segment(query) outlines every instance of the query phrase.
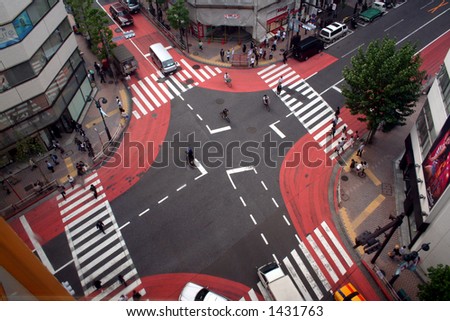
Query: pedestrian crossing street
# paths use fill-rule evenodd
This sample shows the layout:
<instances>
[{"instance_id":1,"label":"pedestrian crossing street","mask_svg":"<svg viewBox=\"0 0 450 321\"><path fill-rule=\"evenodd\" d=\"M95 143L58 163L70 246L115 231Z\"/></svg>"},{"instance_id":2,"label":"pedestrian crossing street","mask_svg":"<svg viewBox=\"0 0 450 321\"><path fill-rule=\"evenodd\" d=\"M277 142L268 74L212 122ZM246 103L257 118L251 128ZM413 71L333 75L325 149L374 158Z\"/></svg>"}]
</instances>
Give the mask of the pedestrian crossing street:
<instances>
[{"instance_id":1,"label":"pedestrian crossing street","mask_svg":"<svg viewBox=\"0 0 450 321\"><path fill-rule=\"evenodd\" d=\"M171 75L165 76L159 71L146 77L135 84L131 84L132 94L132 100L136 107L132 113L137 120L158 108L164 104L192 88L221 73L221 69L217 67L212 67L205 65L198 69L194 69L185 59L181 59L180 62L182 69Z\"/></svg>"},{"instance_id":2,"label":"pedestrian crossing street","mask_svg":"<svg viewBox=\"0 0 450 321\"><path fill-rule=\"evenodd\" d=\"M354 263L338 239L324 220L314 231L303 239L298 238L298 247L294 249L286 256L280 262L277 260L285 274L290 276L305 301L315 301L329 298L330 291L348 271L354 264ZM253 288L240 301L256 301L258 299ZM271 300L266 290L260 281L257 286L266 301Z\"/></svg>"},{"instance_id":3,"label":"pedestrian crossing street","mask_svg":"<svg viewBox=\"0 0 450 321\"><path fill-rule=\"evenodd\" d=\"M130 298L134 289L144 296L145 290L142 286L141 281L135 268L112 211L97 173L95 172L85 178L82 184L77 184L72 188L66 188L66 201L60 194L57 198L58 205L73 258L84 293L85 297L91 300L118 300L123 294ZM97 290L92 283L99 279L102 283L102 290ZM96 224L100 219L104 224L104 233L96 228ZM92 183L97 189L98 197L94 198L93 192L89 189ZM119 273L123 276L127 284L123 286L118 279ZM83 176L77 179L82 180Z\"/></svg>"},{"instance_id":4,"label":"pedestrian crossing street","mask_svg":"<svg viewBox=\"0 0 450 321\"><path fill-rule=\"evenodd\" d=\"M281 76L283 77L282 84L282 90L279 97L290 111L289 116L294 115L298 120L324 149L324 152L333 160L336 156L335 149L338 145L339 140L344 126L347 126L340 117L336 126L335 139L329 133L331 129L331 122L335 116L335 110L329 106L325 100L294 70L287 64L278 65L274 64L263 69L257 73L266 84L275 92L277 91L278 81ZM343 149L348 149L350 142L347 141ZM352 134L352 130L347 130L348 135Z\"/></svg>"}]
</instances>

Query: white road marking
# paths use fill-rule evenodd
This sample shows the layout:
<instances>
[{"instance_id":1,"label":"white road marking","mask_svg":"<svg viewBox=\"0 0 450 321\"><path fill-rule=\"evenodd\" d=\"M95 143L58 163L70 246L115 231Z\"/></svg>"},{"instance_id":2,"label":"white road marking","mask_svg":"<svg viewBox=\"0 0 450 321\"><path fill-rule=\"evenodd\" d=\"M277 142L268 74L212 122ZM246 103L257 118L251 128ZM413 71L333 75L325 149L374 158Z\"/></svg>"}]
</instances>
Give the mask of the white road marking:
<instances>
[{"instance_id":1,"label":"white road marking","mask_svg":"<svg viewBox=\"0 0 450 321\"><path fill-rule=\"evenodd\" d=\"M295 249L291 251L291 254L300 269L300 270L305 277L307 281L319 299L320 299L324 296L323 295L314 279L305 265L303 261L300 257L296 250ZM305 294L305 298L309 301L313 301L313 300L308 293ZM308 296L309 298L306 297Z\"/></svg>"},{"instance_id":2,"label":"white road marking","mask_svg":"<svg viewBox=\"0 0 450 321\"><path fill-rule=\"evenodd\" d=\"M276 207L278 208L279 206L274 198L272 198L272 200Z\"/></svg>"},{"instance_id":3,"label":"white road marking","mask_svg":"<svg viewBox=\"0 0 450 321\"><path fill-rule=\"evenodd\" d=\"M287 225L290 226L291 225L288 219L284 214L283 217Z\"/></svg>"},{"instance_id":4,"label":"white road marking","mask_svg":"<svg viewBox=\"0 0 450 321\"><path fill-rule=\"evenodd\" d=\"M331 247L326 239L318 228L317 227L314 231L317 237L324 247L326 251L333 261L337 267L342 276L345 274L346 270L342 264L334 251Z\"/></svg>"},{"instance_id":5,"label":"white road marking","mask_svg":"<svg viewBox=\"0 0 450 321\"><path fill-rule=\"evenodd\" d=\"M144 78L144 79L151 88L157 95L163 103L167 103L168 102L164 95L163 95L151 80L147 77ZM158 108L159 106L160 108L161 104L152 94L151 99L152 99ZM153 74L152 76L154 76Z\"/></svg>"},{"instance_id":6,"label":"white road marking","mask_svg":"<svg viewBox=\"0 0 450 321\"><path fill-rule=\"evenodd\" d=\"M275 262L278 264L279 264L279 260L277 258L275 254L272 254L273 257Z\"/></svg>"},{"instance_id":7,"label":"white road marking","mask_svg":"<svg viewBox=\"0 0 450 321\"><path fill-rule=\"evenodd\" d=\"M265 237L263 233L260 234L262 238L266 245L268 245L269 244Z\"/></svg>"},{"instance_id":8,"label":"white road marking","mask_svg":"<svg viewBox=\"0 0 450 321\"><path fill-rule=\"evenodd\" d=\"M147 209L139 214L137 215L140 216L141 216L147 213L150 209L148 207Z\"/></svg>"},{"instance_id":9,"label":"white road marking","mask_svg":"<svg viewBox=\"0 0 450 321\"><path fill-rule=\"evenodd\" d=\"M196 180L207 174L207 171L206 170L202 165L197 159L194 159L194 163L201 173L202 174L194 178L194 180Z\"/></svg>"},{"instance_id":10,"label":"white road marking","mask_svg":"<svg viewBox=\"0 0 450 321\"><path fill-rule=\"evenodd\" d=\"M135 110L133 110L132 113L134 115L136 119L140 119L141 117L139 113Z\"/></svg>"},{"instance_id":11,"label":"white road marking","mask_svg":"<svg viewBox=\"0 0 450 321\"><path fill-rule=\"evenodd\" d=\"M267 191L268 189L263 181L261 181L261 183L265 190Z\"/></svg>"},{"instance_id":12,"label":"white road marking","mask_svg":"<svg viewBox=\"0 0 450 321\"><path fill-rule=\"evenodd\" d=\"M244 207L246 207L247 206L243 198L241 196L239 197Z\"/></svg>"},{"instance_id":13,"label":"white road marking","mask_svg":"<svg viewBox=\"0 0 450 321\"><path fill-rule=\"evenodd\" d=\"M400 23L404 21L404 19L402 19L400 20L391 26L385 29L384 32L386 32L390 29L394 27Z\"/></svg>"},{"instance_id":14,"label":"white road marking","mask_svg":"<svg viewBox=\"0 0 450 321\"><path fill-rule=\"evenodd\" d=\"M250 217L255 225L257 225L257 223L255 219L251 213L250 216Z\"/></svg>"},{"instance_id":15,"label":"white road marking","mask_svg":"<svg viewBox=\"0 0 450 321\"><path fill-rule=\"evenodd\" d=\"M181 190L187 186L187 184L185 184L183 185L176 189L178 190L176 190L177 192Z\"/></svg>"},{"instance_id":16,"label":"white road marking","mask_svg":"<svg viewBox=\"0 0 450 321\"><path fill-rule=\"evenodd\" d=\"M280 122L280 120L279 120L274 123L269 125L269 127L283 139L286 137L275 125L276 124Z\"/></svg>"},{"instance_id":17,"label":"white road marking","mask_svg":"<svg viewBox=\"0 0 450 321\"><path fill-rule=\"evenodd\" d=\"M132 100L135 105L136 105L143 115L147 115L147 111L145 109L141 104L140 102L136 97L132 97ZM150 107L152 108L151 105Z\"/></svg>"},{"instance_id":18,"label":"white road marking","mask_svg":"<svg viewBox=\"0 0 450 321\"><path fill-rule=\"evenodd\" d=\"M307 239L310 244L314 250L322 264L323 265L335 284L339 279L338 276L337 276L332 267L323 253L321 249L317 244L311 235L307 235Z\"/></svg>"},{"instance_id":19,"label":"white road marking","mask_svg":"<svg viewBox=\"0 0 450 321\"><path fill-rule=\"evenodd\" d=\"M120 231L122 229L131 223L129 221L127 222L120 227L119 228Z\"/></svg>"},{"instance_id":20,"label":"white road marking","mask_svg":"<svg viewBox=\"0 0 450 321\"><path fill-rule=\"evenodd\" d=\"M349 267L353 266L353 262L347 253L347 251L343 248L341 244L337 239L333 232L332 232L330 228L324 220L321 224L321 225L327 234L330 239L344 259Z\"/></svg>"},{"instance_id":21,"label":"white road marking","mask_svg":"<svg viewBox=\"0 0 450 321\"><path fill-rule=\"evenodd\" d=\"M298 287L302 296L304 299L312 301L308 293L308 291L304 285L301 279L297 273L294 267L287 256L283 259L283 263L294 281Z\"/></svg>"},{"instance_id":22,"label":"white road marking","mask_svg":"<svg viewBox=\"0 0 450 321\"><path fill-rule=\"evenodd\" d=\"M189 104L187 104L188 108L191 110L193 110L193 107Z\"/></svg>"},{"instance_id":23,"label":"white road marking","mask_svg":"<svg viewBox=\"0 0 450 321\"><path fill-rule=\"evenodd\" d=\"M333 89L340 93L342 93L342 90L339 88L335 86L332 86Z\"/></svg>"},{"instance_id":24,"label":"white road marking","mask_svg":"<svg viewBox=\"0 0 450 321\"><path fill-rule=\"evenodd\" d=\"M196 114L197 118L198 118L202 121L203 121L202 117L198 114Z\"/></svg>"},{"instance_id":25,"label":"white road marking","mask_svg":"<svg viewBox=\"0 0 450 321\"><path fill-rule=\"evenodd\" d=\"M306 259L309 263L315 272L317 276L327 291L331 289L331 286L319 267L315 261L315 260L306 246L302 241L301 242L300 240L299 245L301 252L305 255Z\"/></svg>"},{"instance_id":26,"label":"white road marking","mask_svg":"<svg viewBox=\"0 0 450 321\"><path fill-rule=\"evenodd\" d=\"M225 131L230 130L231 130L231 127L229 126L227 126L211 130L209 126L207 124L206 126L208 130L209 130L210 134L214 134Z\"/></svg>"},{"instance_id":27,"label":"white road marking","mask_svg":"<svg viewBox=\"0 0 450 321\"><path fill-rule=\"evenodd\" d=\"M33 246L36 251L39 258L45 266L46 266L50 273L55 274L55 271L39 242L39 236L38 236L32 231L31 227L25 217L26 216L20 216L20 221Z\"/></svg>"},{"instance_id":28,"label":"white road marking","mask_svg":"<svg viewBox=\"0 0 450 321\"><path fill-rule=\"evenodd\" d=\"M257 172L254 166L248 166L246 167L241 167L233 169L230 169L226 171L226 172L231 183L234 189L237 189L232 179L231 180L231 175L234 174L246 171L249 171L253 170L257 175Z\"/></svg>"},{"instance_id":29,"label":"white road marking","mask_svg":"<svg viewBox=\"0 0 450 321\"><path fill-rule=\"evenodd\" d=\"M169 196L165 196L164 198L158 201L158 204L160 204L169 198Z\"/></svg>"}]
</instances>

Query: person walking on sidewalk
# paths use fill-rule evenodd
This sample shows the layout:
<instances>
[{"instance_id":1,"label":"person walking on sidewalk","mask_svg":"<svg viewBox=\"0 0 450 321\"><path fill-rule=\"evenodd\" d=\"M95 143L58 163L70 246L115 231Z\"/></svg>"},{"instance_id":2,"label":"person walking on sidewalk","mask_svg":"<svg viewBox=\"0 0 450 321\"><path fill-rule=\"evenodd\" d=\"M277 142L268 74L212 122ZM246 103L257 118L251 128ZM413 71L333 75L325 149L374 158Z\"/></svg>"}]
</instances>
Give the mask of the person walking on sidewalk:
<instances>
[{"instance_id":1,"label":"person walking on sidewalk","mask_svg":"<svg viewBox=\"0 0 450 321\"><path fill-rule=\"evenodd\" d=\"M55 166L58 165L59 165L59 163L57 155L53 154L50 154L50 156Z\"/></svg>"},{"instance_id":2,"label":"person walking on sidewalk","mask_svg":"<svg viewBox=\"0 0 450 321\"><path fill-rule=\"evenodd\" d=\"M116 104L118 108L122 108L122 103L118 96L116 96Z\"/></svg>"},{"instance_id":3,"label":"person walking on sidewalk","mask_svg":"<svg viewBox=\"0 0 450 321\"><path fill-rule=\"evenodd\" d=\"M75 179L69 174L68 176L67 174L68 181L72 188L74 188L75 183Z\"/></svg>"},{"instance_id":4,"label":"person walking on sidewalk","mask_svg":"<svg viewBox=\"0 0 450 321\"><path fill-rule=\"evenodd\" d=\"M66 200L66 196L65 187L63 185L59 185L58 187L58 191L59 189L61 196L62 194L63 199Z\"/></svg>"},{"instance_id":5,"label":"person walking on sidewalk","mask_svg":"<svg viewBox=\"0 0 450 321\"><path fill-rule=\"evenodd\" d=\"M105 71L104 73L103 69L101 69L99 74L100 76L101 81L99 82L103 83L106 83L105 76Z\"/></svg>"},{"instance_id":6,"label":"person walking on sidewalk","mask_svg":"<svg viewBox=\"0 0 450 321\"><path fill-rule=\"evenodd\" d=\"M362 141L359 147L356 155L360 157L362 157L362 156L364 149L365 146L364 141Z\"/></svg>"},{"instance_id":7,"label":"person walking on sidewalk","mask_svg":"<svg viewBox=\"0 0 450 321\"><path fill-rule=\"evenodd\" d=\"M230 62L230 50L228 49L226 53L226 56L227 62Z\"/></svg>"},{"instance_id":8,"label":"person walking on sidewalk","mask_svg":"<svg viewBox=\"0 0 450 321\"><path fill-rule=\"evenodd\" d=\"M282 84L280 83L278 83L277 90L277 95L280 95L282 90Z\"/></svg>"},{"instance_id":9,"label":"person walking on sidewalk","mask_svg":"<svg viewBox=\"0 0 450 321\"><path fill-rule=\"evenodd\" d=\"M221 61L224 62L224 57L225 53L223 48L221 48L220 53Z\"/></svg>"},{"instance_id":10,"label":"person walking on sidewalk","mask_svg":"<svg viewBox=\"0 0 450 321\"><path fill-rule=\"evenodd\" d=\"M52 163L48 160L46 162L48 170L52 172L52 173L56 172L54 170L54 167Z\"/></svg>"},{"instance_id":11,"label":"person walking on sidewalk","mask_svg":"<svg viewBox=\"0 0 450 321\"><path fill-rule=\"evenodd\" d=\"M100 220L98 220L96 224L96 228L102 232L104 234L106 234L104 227L104 223Z\"/></svg>"},{"instance_id":12,"label":"person walking on sidewalk","mask_svg":"<svg viewBox=\"0 0 450 321\"><path fill-rule=\"evenodd\" d=\"M29 164L31 168L31 172L32 171L37 168L37 166L33 159L31 157L29 160Z\"/></svg>"},{"instance_id":13,"label":"person walking on sidewalk","mask_svg":"<svg viewBox=\"0 0 450 321\"><path fill-rule=\"evenodd\" d=\"M95 199L97 199L98 196L96 187L92 184L90 185L90 189L93 193Z\"/></svg>"}]
</instances>

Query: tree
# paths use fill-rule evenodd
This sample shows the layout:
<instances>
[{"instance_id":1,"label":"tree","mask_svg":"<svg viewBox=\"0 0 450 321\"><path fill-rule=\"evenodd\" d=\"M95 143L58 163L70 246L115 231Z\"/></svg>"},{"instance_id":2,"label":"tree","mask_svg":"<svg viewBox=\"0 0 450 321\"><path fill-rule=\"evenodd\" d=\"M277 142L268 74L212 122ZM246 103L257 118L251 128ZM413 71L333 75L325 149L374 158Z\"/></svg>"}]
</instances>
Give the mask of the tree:
<instances>
[{"instance_id":1,"label":"tree","mask_svg":"<svg viewBox=\"0 0 450 321\"><path fill-rule=\"evenodd\" d=\"M102 10L93 7L93 0L67 0L67 4L70 5L73 14L80 31L88 40L90 44L92 53L93 52L100 60L108 56L106 50L112 48L116 45L112 42L112 32L108 27L110 21L106 13Z\"/></svg>"},{"instance_id":2,"label":"tree","mask_svg":"<svg viewBox=\"0 0 450 321\"><path fill-rule=\"evenodd\" d=\"M183 39L183 33L184 29L188 26L189 22L189 12L185 5L185 0L177 0L175 4L168 10L167 11L167 18L169 22L171 27L175 29L179 29L180 33L180 38L182 42Z\"/></svg>"},{"instance_id":3,"label":"tree","mask_svg":"<svg viewBox=\"0 0 450 321\"><path fill-rule=\"evenodd\" d=\"M418 295L419 299L425 301L450 301L450 266L441 264L439 264L435 267L430 267L427 269L428 273L429 281L424 284L419 284L418 287L419 290Z\"/></svg>"},{"instance_id":4,"label":"tree","mask_svg":"<svg viewBox=\"0 0 450 321\"><path fill-rule=\"evenodd\" d=\"M415 104L420 95L422 81L425 76L425 72L419 70L422 61L419 55L415 55L416 47L410 43L398 49L395 46L395 40L386 38L371 42L365 53L361 48L351 60L352 67L347 66L343 69L343 74L346 84L341 92L346 99L346 104L352 115L359 115L358 120L366 122L369 133L367 140L369 143L381 123L384 131L389 131L397 125L405 125L406 118L414 112Z\"/></svg>"}]
</instances>

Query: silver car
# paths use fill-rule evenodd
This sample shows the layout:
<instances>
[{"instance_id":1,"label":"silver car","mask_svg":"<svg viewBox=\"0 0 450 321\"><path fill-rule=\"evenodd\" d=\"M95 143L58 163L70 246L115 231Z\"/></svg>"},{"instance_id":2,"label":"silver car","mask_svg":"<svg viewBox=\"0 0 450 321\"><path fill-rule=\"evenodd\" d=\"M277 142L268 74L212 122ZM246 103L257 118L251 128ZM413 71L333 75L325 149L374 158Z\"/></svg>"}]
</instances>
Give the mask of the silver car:
<instances>
[{"instance_id":1,"label":"silver car","mask_svg":"<svg viewBox=\"0 0 450 321\"><path fill-rule=\"evenodd\" d=\"M225 297L215 293L200 285L190 282L188 282L183 289L179 297L179 301L230 301Z\"/></svg>"}]
</instances>

